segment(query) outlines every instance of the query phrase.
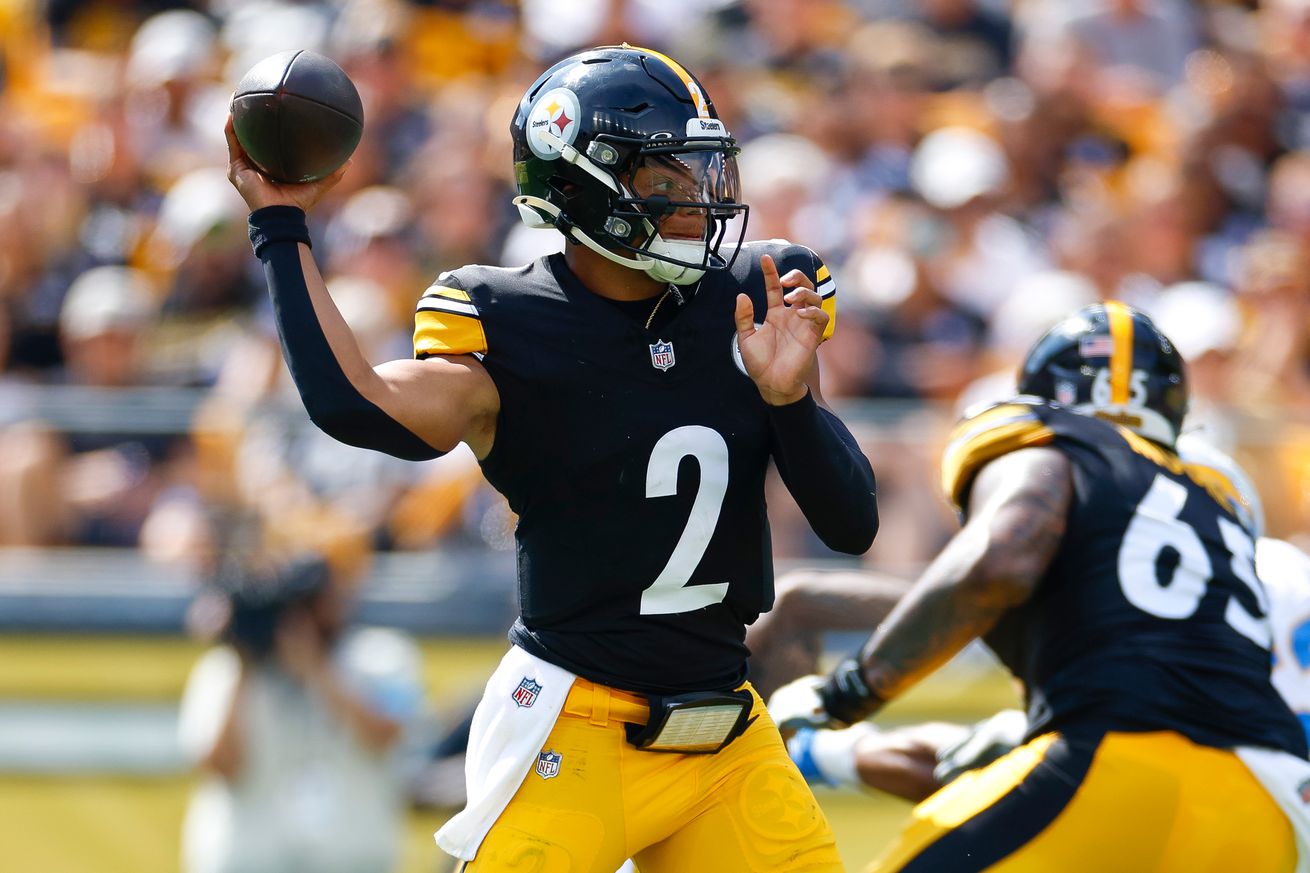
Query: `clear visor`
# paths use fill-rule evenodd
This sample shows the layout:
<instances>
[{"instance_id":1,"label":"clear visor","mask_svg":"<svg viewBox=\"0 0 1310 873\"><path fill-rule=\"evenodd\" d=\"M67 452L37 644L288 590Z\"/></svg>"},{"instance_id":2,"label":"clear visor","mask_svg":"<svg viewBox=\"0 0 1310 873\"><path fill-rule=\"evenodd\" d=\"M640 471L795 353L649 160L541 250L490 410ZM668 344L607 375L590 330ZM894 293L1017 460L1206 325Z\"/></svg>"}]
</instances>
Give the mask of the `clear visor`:
<instances>
[{"instance_id":1,"label":"clear visor","mask_svg":"<svg viewBox=\"0 0 1310 873\"><path fill-rule=\"evenodd\" d=\"M628 182L635 198L646 203L652 212L677 211L693 211L703 215L706 210L714 217L722 217L737 211L740 205L740 186L735 156L717 148L713 149L645 153L640 157Z\"/></svg>"}]
</instances>

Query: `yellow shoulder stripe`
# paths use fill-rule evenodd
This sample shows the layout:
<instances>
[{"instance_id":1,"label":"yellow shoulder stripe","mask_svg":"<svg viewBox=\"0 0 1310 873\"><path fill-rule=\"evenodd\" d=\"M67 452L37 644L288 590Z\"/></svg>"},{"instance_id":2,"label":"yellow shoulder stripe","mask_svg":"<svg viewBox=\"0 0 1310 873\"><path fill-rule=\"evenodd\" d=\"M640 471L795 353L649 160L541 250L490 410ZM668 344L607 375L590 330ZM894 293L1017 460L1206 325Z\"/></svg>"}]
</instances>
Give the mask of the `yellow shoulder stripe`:
<instances>
[{"instance_id":1,"label":"yellow shoulder stripe","mask_svg":"<svg viewBox=\"0 0 1310 873\"><path fill-rule=\"evenodd\" d=\"M430 297L439 297L466 302L471 302L471 298L467 291L462 289L438 285L433 285L426 290L422 296L425 298Z\"/></svg>"},{"instance_id":2,"label":"yellow shoulder stripe","mask_svg":"<svg viewBox=\"0 0 1310 873\"><path fill-rule=\"evenodd\" d=\"M989 462L1003 455L1027 447L1049 445L1054 439L1055 435L1030 408L1016 404L1003 404L965 421L957 426L943 454L942 469L942 488L952 503L961 510L964 495L977 472Z\"/></svg>"},{"instance_id":3,"label":"yellow shoulder stripe","mask_svg":"<svg viewBox=\"0 0 1310 873\"><path fill-rule=\"evenodd\" d=\"M1202 488L1219 504L1229 508L1239 517L1243 514L1239 508L1245 508L1249 514L1251 508L1240 491L1225 473L1202 463L1185 462L1176 454L1148 440L1125 427L1117 427L1118 431L1135 453L1147 458L1175 475L1185 475Z\"/></svg>"},{"instance_id":4,"label":"yellow shoulder stripe","mask_svg":"<svg viewBox=\"0 0 1310 873\"><path fill-rule=\"evenodd\" d=\"M816 273L816 282L821 283L828 279L831 274L826 264L820 264Z\"/></svg>"},{"instance_id":5,"label":"yellow shoulder stripe","mask_svg":"<svg viewBox=\"0 0 1310 873\"><path fill-rule=\"evenodd\" d=\"M821 308L827 314L829 318L820 341L828 340L834 333L837 321L837 314L836 299L835 295L831 295L821 300Z\"/></svg>"},{"instance_id":6,"label":"yellow shoulder stripe","mask_svg":"<svg viewBox=\"0 0 1310 873\"><path fill-rule=\"evenodd\" d=\"M484 353L488 351L486 336L480 320L472 316L440 310L421 310L415 315L414 351L416 358L437 354L457 355L461 354Z\"/></svg>"}]
</instances>

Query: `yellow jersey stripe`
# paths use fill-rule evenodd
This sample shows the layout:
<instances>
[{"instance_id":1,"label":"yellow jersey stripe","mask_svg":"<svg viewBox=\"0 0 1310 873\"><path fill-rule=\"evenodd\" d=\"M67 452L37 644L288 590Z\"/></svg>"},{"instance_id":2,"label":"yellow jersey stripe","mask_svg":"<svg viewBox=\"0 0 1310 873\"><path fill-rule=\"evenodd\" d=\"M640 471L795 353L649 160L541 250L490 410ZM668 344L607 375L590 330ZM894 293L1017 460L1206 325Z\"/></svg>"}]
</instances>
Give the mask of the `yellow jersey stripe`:
<instances>
[{"instance_id":1,"label":"yellow jersey stripe","mask_svg":"<svg viewBox=\"0 0 1310 873\"><path fill-rule=\"evenodd\" d=\"M963 498L973 478L982 467L1000 456L1025 448L1050 444L1055 438L1054 432L1029 412L1022 417L978 430L972 430L948 446L943 455L942 470L942 489L957 509L964 510Z\"/></svg>"},{"instance_id":2,"label":"yellow jersey stripe","mask_svg":"<svg viewBox=\"0 0 1310 873\"><path fill-rule=\"evenodd\" d=\"M479 318L480 314L475 306L471 303L448 299L444 297L437 296L422 299L417 306L417 312L428 311L442 312L474 318Z\"/></svg>"},{"instance_id":3,"label":"yellow jersey stripe","mask_svg":"<svg viewBox=\"0 0 1310 873\"><path fill-rule=\"evenodd\" d=\"M830 278L831 275L828 267L824 264L820 264L816 273L816 282L821 284Z\"/></svg>"},{"instance_id":4,"label":"yellow jersey stripe","mask_svg":"<svg viewBox=\"0 0 1310 873\"><path fill-rule=\"evenodd\" d=\"M1120 426L1116 429L1134 452L1148 459L1168 471L1177 475L1185 475L1202 488L1220 505L1230 507L1234 514L1240 516L1242 507L1249 513L1252 509L1242 493L1225 473L1205 464L1183 461L1176 453L1148 440L1126 427Z\"/></svg>"},{"instance_id":5,"label":"yellow jersey stripe","mask_svg":"<svg viewBox=\"0 0 1310 873\"><path fill-rule=\"evenodd\" d=\"M1122 303L1115 301L1105 301L1105 308L1113 344L1110 362L1110 373L1111 403L1120 406L1127 405L1130 399L1130 383L1134 334L1131 311Z\"/></svg>"},{"instance_id":6,"label":"yellow jersey stripe","mask_svg":"<svg viewBox=\"0 0 1310 873\"><path fill-rule=\"evenodd\" d=\"M822 336L821 341L829 339L833 335L837 321L837 314L836 299L834 294L831 293L821 301L821 308L829 317Z\"/></svg>"},{"instance_id":7,"label":"yellow jersey stripe","mask_svg":"<svg viewBox=\"0 0 1310 873\"><path fill-rule=\"evenodd\" d=\"M1051 732L1017 748L984 769L967 772L914 808L909 823L894 843L870 868L881 871L899 870L943 836L992 806L1014 790L1040 764L1049 748L1059 735Z\"/></svg>"},{"instance_id":8,"label":"yellow jersey stripe","mask_svg":"<svg viewBox=\"0 0 1310 873\"><path fill-rule=\"evenodd\" d=\"M671 58L657 51L643 47L631 46L631 48L647 53L663 61L681 80L686 86L700 117L710 117L706 100L698 85L687 70Z\"/></svg>"},{"instance_id":9,"label":"yellow jersey stripe","mask_svg":"<svg viewBox=\"0 0 1310 873\"><path fill-rule=\"evenodd\" d=\"M425 309L417 312L415 317L414 352L416 357L424 357L437 354L457 355L462 354L484 353L488 351L486 336L480 320L469 316L442 311Z\"/></svg>"},{"instance_id":10,"label":"yellow jersey stripe","mask_svg":"<svg viewBox=\"0 0 1310 873\"><path fill-rule=\"evenodd\" d=\"M467 291L457 288L446 286L436 285L432 285L421 295L425 298L434 296L469 302L471 302L471 298Z\"/></svg>"}]
</instances>

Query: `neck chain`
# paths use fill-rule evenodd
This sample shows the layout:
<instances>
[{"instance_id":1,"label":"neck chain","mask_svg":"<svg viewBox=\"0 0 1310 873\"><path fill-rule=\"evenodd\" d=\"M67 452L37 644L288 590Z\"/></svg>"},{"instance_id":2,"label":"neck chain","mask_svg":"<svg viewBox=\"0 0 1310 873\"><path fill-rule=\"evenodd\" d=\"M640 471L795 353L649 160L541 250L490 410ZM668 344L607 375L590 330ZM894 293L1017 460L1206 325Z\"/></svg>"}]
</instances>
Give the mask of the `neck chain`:
<instances>
[{"instance_id":1,"label":"neck chain","mask_svg":"<svg viewBox=\"0 0 1310 873\"><path fill-rule=\"evenodd\" d=\"M680 306L683 301L683 297L681 293L674 284L669 284L664 293L660 296L647 319L644 326L646 330L650 329L657 314L661 306L665 300L671 294L675 295Z\"/></svg>"}]
</instances>

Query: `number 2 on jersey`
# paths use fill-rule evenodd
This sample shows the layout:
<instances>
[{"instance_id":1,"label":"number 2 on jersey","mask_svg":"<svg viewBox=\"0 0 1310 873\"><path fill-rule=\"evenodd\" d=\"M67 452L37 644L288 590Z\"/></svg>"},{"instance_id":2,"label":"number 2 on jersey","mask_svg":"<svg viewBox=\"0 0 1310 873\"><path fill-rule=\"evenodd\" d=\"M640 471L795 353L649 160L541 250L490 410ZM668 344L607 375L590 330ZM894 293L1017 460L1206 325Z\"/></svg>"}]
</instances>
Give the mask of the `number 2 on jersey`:
<instances>
[{"instance_id":1,"label":"number 2 on jersey","mask_svg":"<svg viewBox=\"0 0 1310 873\"><path fill-rule=\"evenodd\" d=\"M1124 596L1136 607L1161 618L1186 619L1196 612L1212 578L1213 567L1202 540L1194 528L1179 517L1188 496L1187 487L1159 473L1140 503L1125 533L1118 557L1118 576ZM1225 622L1261 648L1270 649L1272 634L1268 618L1268 598L1254 570L1255 545L1249 534L1228 519L1218 518L1218 527L1230 557L1231 573L1250 590L1260 613L1252 614L1234 597L1229 600L1225 612ZM1172 548L1179 557L1171 579L1162 581L1159 577L1158 561L1165 548Z\"/></svg>"},{"instance_id":2,"label":"number 2 on jersey","mask_svg":"<svg viewBox=\"0 0 1310 873\"><path fill-rule=\"evenodd\" d=\"M652 585L643 591L640 609L642 615L669 614L693 611L722 601L728 592L728 583L712 583L685 587L705 553L717 524L729 479L729 457L727 444L721 435L707 426L689 425L674 429L662 436L653 449L648 465L646 491L646 498L674 496L677 492L678 471L684 457L694 457L699 466L700 481L687 523L667 563Z\"/></svg>"}]
</instances>

